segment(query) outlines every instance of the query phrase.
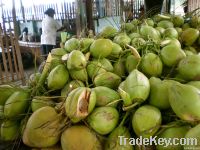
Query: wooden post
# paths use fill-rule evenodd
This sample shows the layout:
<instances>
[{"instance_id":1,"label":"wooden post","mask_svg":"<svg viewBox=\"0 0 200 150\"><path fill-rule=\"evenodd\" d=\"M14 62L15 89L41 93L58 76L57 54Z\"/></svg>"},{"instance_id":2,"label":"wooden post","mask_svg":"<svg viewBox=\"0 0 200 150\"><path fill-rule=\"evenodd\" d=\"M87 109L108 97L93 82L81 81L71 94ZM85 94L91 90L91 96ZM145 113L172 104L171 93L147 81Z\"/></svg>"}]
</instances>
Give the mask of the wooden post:
<instances>
[{"instance_id":1,"label":"wooden post","mask_svg":"<svg viewBox=\"0 0 200 150\"><path fill-rule=\"evenodd\" d=\"M87 28L90 30L96 31L95 30L93 18L93 6L92 8L93 4L93 0L86 0L86 7L87 21Z\"/></svg>"},{"instance_id":2,"label":"wooden post","mask_svg":"<svg viewBox=\"0 0 200 150\"><path fill-rule=\"evenodd\" d=\"M87 19L86 16L86 6L84 5L86 5L85 1L87 0L76 0L76 4L77 8L76 13L76 25L77 35L78 37L83 36L85 36L86 26Z\"/></svg>"},{"instance_id":3,"label":"wooden post","mask_svg":"<svg viewBox=\"0 0 200 150\"><path fill-rule=\"evenodd\" d=\"M18 35L16 34L17 32L17 26L16 15L15 4L15 0L12 0L13 7L12 10L13 21L14 27L14 34L15 40L16 52L18 63L19 70L22 82L22 85L25 85L25 79L23 66L20 50L18 40Z\"/></svg>"},{"instance_id":4,"label":"wooden post","mask_svg":"<svg viewBox=\"0 0 200 150\"><path fill-rule=\"evenodd\" d=\"M81 26L80 13L80 0L76 0L76 7L77 5L76 14L76 33L78 37L81 33Z\"/></svg>"},{"instance_id":5,"label":"wooden post","mask_svg":"<svg viewBox=\"0 0 200 150\"><path fill-rule=\"evenodd\" d=\"M25 16L24 7L22 1L23 0L20 0L21 9L23 20L24 23L25 21Z\"/></svg>"},{"instance_id":6,"label":"wooden post","mask_svg":"<svg viewBox=\"0 0 200 150\"><path fill-rule=\"evenodd\" d=\"M122 0L120 0L120 16L121 20L120 18L120 24L124 22L125 22L124 13L124 9L123 11L124 7L124 1Z\"/></svg>"}]
</instances>

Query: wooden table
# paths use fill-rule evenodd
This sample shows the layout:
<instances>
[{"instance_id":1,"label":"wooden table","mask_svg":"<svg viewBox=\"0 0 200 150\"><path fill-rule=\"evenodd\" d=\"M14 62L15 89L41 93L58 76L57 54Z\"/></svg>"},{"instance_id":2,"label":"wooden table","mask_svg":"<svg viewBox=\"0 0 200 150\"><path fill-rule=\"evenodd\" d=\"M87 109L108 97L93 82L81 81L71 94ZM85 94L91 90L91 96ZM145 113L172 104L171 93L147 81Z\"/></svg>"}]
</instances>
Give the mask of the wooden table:
<instances>
[{"instance_id":1,"label":"wooden table","mask_svg":"<svg viewBox=\"0 0 200 150\"><path fill-rule=\"evenodd\" d=\"M21 53L22 52L31 52L34 57L36 57L36 59L37 63L40 63L42 59L41 56L41 51L40 53L41 46L40 42L30 42L18 41L19 43Z\"/></svg>"}]
</instances>

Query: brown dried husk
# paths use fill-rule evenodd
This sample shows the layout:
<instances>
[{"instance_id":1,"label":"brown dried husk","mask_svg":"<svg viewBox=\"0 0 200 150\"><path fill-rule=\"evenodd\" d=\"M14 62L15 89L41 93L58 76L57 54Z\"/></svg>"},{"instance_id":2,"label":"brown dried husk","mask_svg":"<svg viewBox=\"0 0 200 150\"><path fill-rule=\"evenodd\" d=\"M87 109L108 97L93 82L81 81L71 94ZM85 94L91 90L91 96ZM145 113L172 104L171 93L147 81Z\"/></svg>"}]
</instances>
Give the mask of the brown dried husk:
<instances>
[{"instance_id":1,"label":"brown dried husk","mask_svg":"<svg viewBox=\"0 0 200 150\"><path fill-rule=\"evenodd\" d=\"M76 123L87 117L92 111L94 109L96 102L96 95L94 91L89 88L83 87L79 87L70 92L70 93L67 98L65 102L65 110L67 115L73 123Z\"/></svg>"}]
</instances>

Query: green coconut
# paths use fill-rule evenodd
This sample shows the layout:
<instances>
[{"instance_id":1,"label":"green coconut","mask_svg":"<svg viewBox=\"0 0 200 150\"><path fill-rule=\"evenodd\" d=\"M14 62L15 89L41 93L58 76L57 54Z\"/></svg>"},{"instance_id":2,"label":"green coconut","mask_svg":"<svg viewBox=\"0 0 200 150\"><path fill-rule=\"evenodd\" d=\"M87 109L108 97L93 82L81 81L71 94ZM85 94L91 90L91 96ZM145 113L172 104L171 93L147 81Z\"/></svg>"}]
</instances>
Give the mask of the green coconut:
<instances>
[{"instance_id":1,"label":"green coconut","mask_svg":"<svg viewBox=\"0 0 200 150\"><path fill-rule=\"evenodd\" d=\"M1 129L0 134L1 132L0 136L0 140L5 141L12 141L16 140L19 136L20 135L19 130L19 123L16 121L6 120L8 121L4 121L1 125Z\"/></svg>"},{"instance_id":2,"label":"green coconut","mask_svg":"<svg viewBox=\"0 0 200 150\"><path fill-rule=\"evenodd\" d=\"M51 50L52 59L53 58L58 58L59 59L60 58L67 53L64 48L55 48Z\"/></svg>"},{"instance_id":3,"label":"green coconut","mask_svg":"<svg viewBox=\"0 0 200 150\"><path fill-rule=\"evenodd\" d=\"M116 35L113 40L113 42L118 44L123 48L128 44L130 44L131 40L127 34L125 33L121 33L117 35Z\"/></svg>"},{"instance_id":4,"label":"green coconut","mask_svg":"<svg viewBox=\"0 0 200 150\"><path fill-rule=\"evenodd\" d=\"M190 51L194 54L197 54L198 52L195 47L191 46L186 46L188 47L184 47L184 50Z\"/></svg>"},{"instance_id":5,"label":"green coconut","mask_svg":"<svg viewBox=\"0 0 200 150\"><path fill-rule=\"evenodd\" d=\"M200 25L200 17L196 15L195 15L191 17L190 23L191 27L196 28L198 28Z\"/></svg>"},{"instance_id":6,"label":"green coconut","mask_svg":"<svg viewBox=\"0 0 200 150\"><path fill-rule=\"evenodd\" d=\"M119 93L123 100L125 106L132 105L130 104L137 103L141 103L145 101L148 98L150 90L150 84L148 78L141 72L136 69L132 71L125 80L125 81L122 82L118 88ZM124 96L127 95L128 95L128 99Z\"/></svg>"},{"instance_id":7,"label":"green coconut","mask_svg":"<svg viewBox=\"0 0 200 150\"><path fill-rule=\"evenodd\" d=\"M49 106L54 107L55 106L55 102L50 99L49 97L41 96L36 96L38 97L34 97L31 102L31 106L32 112L33 112L42 107Z\"/></svg>"},{"instance_id":8,"label":"green coconut","mask_svg":"<svg viewBox=\"0 0 200 150\"><path fill-rule=\"evenodd\" d=\"M47 79L47 81L48 89L53 90L55 90L62 89L67 82L69 78L69 74L65 66L63 65L59 65L57 66L52 70L51 71L48 76Z\"/></svg>"},{"instance_id":9,"label":"green coconut","mask_svg":"<svg viewBox=\"0 0 200 150\"><path fill-rule=\"evenodd\" d=\"M170 14L160 15L162 14L157 14L153 16L153 20L156 22L158 22L164 20L169 20L170 22L171 18Z\"/></svg>"},{"instance_id":10,"label":"green coconut","mask_svg":"<svg viewBox=\"0 0 200 150\"><path fill-rule=\"evenodd\" d=\"M168 97L168 86L167 81L162 81L158 78L155 77L151 77L149 80L150 84L150 89L149 100L149 104L158 108L162 110L169 109L170 107L170 105Z\"/></svg>"},{"instance_id":11,"label":"green coconut","mask_svg":"<svg viewBox=\"0 0 200 150\"><path fill-rule=\"evenodd\" d=\"M17 91L16 88L13 87L9 85L0 85L0 94L1 92L0 101L0 105L4 105L7 100L13 93L13 92Z\"/></svg>"},{"instance_id":12,"label":"green coconut","mask_svg":"<svg viewBox=\"0 0 200 150\"><path fill-rule=\"evenodd\" d=\"M139 25L140 22L139 19L134 19L130 21L132 22L131 23L134 25Z\"/></svg>"},{"instance_id":13,"label":"green coconut","mask_svg":"<svg viewBox=\"0 0 200 150\"><path fill-rule=\"evenodd\" d=\"M181 44L178 39L174 38L166 38L162 41L161 42L160 44L161 46L162 47L172 44L170 45L174 45L180 48L181 48Z\"/></svg>"},{"instance_id":14,"label":"green coconut","mask_svg":"<svg viewBox=\"0 0 200 150\"><path fill-rule=\"evenodd\" d=\"M195 87L200 90L200 81L191 81L187 83L185 84L187 84Z\"/></svg>"},{"instance_id":15,"label":"green coconut","mask_svg":"<svg viewBox=\"0 0 200 150\"><path fill-rule=\"evenodd\" d=\"M56 58L52 58L50 68L50 70L52 70L57 66L62 64L61 59Z\"/></svg>"},{"instance_id":16,"label":"green coconut","mask_svg":"<svg viewBox=\"0 0 200 150\"><path fill-rule=\"evenodd\" d=\"M135 69L137 69L138 64L140 60L140 59L134 56L134 55L130 55L126 58L125 65L127 72L129 72L129 73Z\"/></svg>"},{"instance_id":17,"label":"green coconut","mask_svg":"<svg viewBox=\"0 0 200 150\"><path fill-rule=\"evenodd\" d=\"M157 41L160 40L160 35L158 31L154 28L150 26L146 25L142 25L140 29L140 33L144 38L144 39L148 40L146 39L150 39L149 38Z\"/></svg>"},{"instance_id":18,"label":"green coconut","mask_svg":"<svg viewBox=\"0 0 200 150\"><path fill-rule=\"evenodd\" d=\"M153 145L137 145L137 143L134 147L134 150L150 150L155 149L155 146Z\"/></svg>"},{"instance_id":19,"label":"green coconut","mask_svg":"<svg viewBox=\"0 0 200 150\"><path fill-rule=\"evenodd\" d=\"M116 128L109 134L107 141L106 139L105 148L105 150L132 150L134 149L132 145L129 144L127 140L126 139L126 143L125 144L123 139L125 138L128 139L132 138L131 137L129 130L126 127L122 126L120 126ZM124 138L122 139L120 142L120 137Z\"/></svg>"},{"instance_id":20,"label":"green coconut","mask_svg":"<svg viewBox=\"0 0 200 150\"><path fill-rule=\"evenodd\" d=\"M196 88L190 85L186 85L179 83L174 83L173 85L172 83L168 90L169 97L169 101L172 108L176 115L183 120L190 122L199 121L200 119L200 111L199 106L200 108L200 103L199 90Z\"/></svg>"},{"instance_id":21,"label":"green coconut","mask_svg":"<svg viewBox=\"0 0 200 150\"><path fill-rule=\"evenodd\" d=\"M186 140L187 138L187 142L189 140L188 144L186 144L184 145L184 149L192 149L196 150L194 149L199 149L200 145L199 140L200 142L200 124L197 125L189 130L186 134L185 137Z\"/></svg>"},{"instance_id":22,"label":"green coconut","mask_svg":"<svg viewBox=\"0 0 200 150\"><path fill-rule=\"evenodd\" d=\"M23 143L28 146L38 148L42 148L49 147L54 145L59 141L61 133L61 129L62 129L64 125L62 116L57 113L54 108L47 106L45 106L35 111L29 118L24 131L23 136Z\"/></svg>"},{"instance_id":23,"label":"green coconut","mask_svg":"<svg viewBox=\"0 0 200 150\"><path fill-rule=\"evenodd\" d=\"M149 138L151 136L155 135L155 134L159 129L161 125L162 118L161 113L159 109L153 106L148 105L144 105L140 107L139 107L134 114L132 120L132 126L134 131L138 137L142 136L144 138Z\"/></svg>"},{"instance_id":24,"label":"green coconut","mask_svg":"<svg viewBox=\"0 0 200 150\"><path fill-rule=\"evenodd\" d=\"M99 139L97 137L95 133L87 127L82 125L75 125L65 129L61 136L61 142L62 150L102 150L102 146Z\"/></svg>"},{"instance_id":25,"label":"green coconut","mask_svg":"<svg viewBox=\"0 0 200 150\"><path fill-rule=\"evenodd\" d=\"M190 24L189 23L185 23L182 25L182 29L183 31L189 28L191 28Z\"/></svg>"},{"instance_id":26,"label":"green coconut","mask_svg":"<svg viewBox=\"0 0 200 150\"><path fill-rule=\"evenodd\" d=\"M63 89L61 91L61 97L63 97L63 99L66 99L67 95L73 90L79 87L84 87L85 86L83 82L79 80L73 80L71 81L65 85Z\"/></svg>"},{"instance_id":27,"label":"green coconut","mask_svg":"<svg viewBox=\"0 0 200 150\"><path fill-rule=\"evenodd\" d=\"M148 24L147 25L154 27L154 22L152 18L151 18L144 19L144 22Z\"/></svg>"},{"instance_id":28,"label":"green coconut","mask_svg":"<svg viewBox=\"0 0 200 150\"><path fill-rule=\"evenodd\" d=\"M81 51L77 50L73 50L69 55L67 61L67 68L70 70L78 70L82 69L86 67L87 61L84 55Z\"/></svg>"},{"instance_id":29,"label":"green coconut","mask_svg":"<svg viewBox=\"0 0 200 150\"><path fill-rule=\"evenodd\" d=\"M89 62L86 69L87 69L88 76L92 79L97 75L101 73L106 72L106 71L102 66L102 65L99 61L95 60L93 60Z\"/></svg>"},{"instance_id":30,"label":"green coconut","mask_svg":"<svg viewBox=\"0 0 200 150\"><path fill-rule=\"evenodd\" d=\"M142 36L138 33L134 32L132 33L131 33L127 36L129 36L131 40L135 38L140 38Z\"/></svg>"},{"instance_id":31,"label":"green coconut","mask_svg":"<svg viewBox=\"0 0 200 150\"><path fill-rule=\"evenodd\" d=\"M105 106L110 103L120 99L120 97L119 93L114 90L107 87L102 86L98 86L92 89L95 91L96 97L96 106ZM115 105L110 105L113 106L115 107L117 103L113 104Z\"/></svg>"},{"instance_id":32,"label":"green coconut","mask_svg":"<svg viewBox=\"0 0 200 150\"><path fill-rule=\"evenodd\" d=\"M157 25L159 27L161 27L165 29L169 28L173 28L174 26L172 22L168 20L161 20L163 21L159 21Z\"/></svg>"},{"instance_id":33,"label":"green coconut","mask_svg":"<svg viewBox=\"0 0 200 150\"><path fill-rule=\"evenodd\" d=\"M110 55L112 51L112 41L108 39L98 39L96 40L92 43L90 47L90 51L91 55L95 58L102 58L106 57Z\"/></svg>"},{"instance_id":34,"label":"green coconut","mask_svg":"<svg viewBox=\"0 0 200 150\"><path fill-rule=\"evenodd\" d=\"M96 107L92 112L87 118L87 122L93 130L102 135L110 134L117 125L119 120L119 114L117 110L113 107Z\"/></svg>"},{"instance_id":35,"label":"green coconut","mask_svg":"<svg viewBox=\"0 0 200 150\"><path fill-rule=\"evenodd\" d=\"M145 44L146 46L146 42L143 38L139 37L140 38L136 38L132 39L131 44L131 45L139 51L141 50L139 49L142 49Z\"/></svg>"},{"instance_id":36,"label":"green coconut","mask_svg":"<svg viewBox=\"0 0 200 150\"><path fill-rule=\"evenodd\" d=\"M127 23L123 23L121 26L122 30L126 32L126 33L130 33L134 31L135 29L135 25L130 22L125 22Z\"/></svg>"},{"instance_id":37,"label":"green coconut","mask_svg":"<svg viewBox=\"0 0 200 150\"><path fill-rule=\"evenodd\" d=\"M183 79L188 81L193 80L199 80L200 78L200 55L190 55L180 61L177 68L178 73Z\"/></svg>"},{"instance_id":38,"label":"green coconut","mask_svg":"<svg viewBox=\"0 0 200 150\"><path fill-rule=\"evenodd\" d=\"M165 30L163 34L164 37L175 38L177 39L179 35L178 34L177 30L174 28L169 28L165 29Z\"/></svg>"},{"instance_id":39,"label":"green coconut","mask_svg":"<svg viewBox=\"0 0 200 150\"><path fill-rule=\"evenodd\" d=\"M163 36L165 29L161 27L155 27L156 30L159 31L160 35Z\"/></svg>"},{"instance_id":40,"label":"green coconut","mask_svg":"<svg viewBox=\"0 0 200 150\"><path fill-rule=\"evenodd\" d=\"M43 150L62 150L61 145L60 144L56 144L56 145L49 147L40 149Z\"/></svg>"},{"instance_id":41,"label":"green coconut","mask_svg":"<svg viewBox=\"0 0 200 150\"><path fill-rule=\"evenodd\" d=\"M142 72L148 76L154 76L156 77L161 75L162 74L163 66L162 62L159 56L153 53L148 53L142 57L140 64L140 68Z\"/></svg>"},{"instance_id":42,"label":"green coconut","mask_svg":"<svg viewBox=\"0 0 200 150\"><path fill-rule=\"evenodd\" d=\"M93 110L95 106L96 102L96 95L94 91L89 88L83 87L78 87L70 92L66 99L65 106L65 110L67 115L73 123L76 123L87 117Z\"/></svg>"},{"instance_id":43,"label":"green coconut","mask_svg":"<svg viewBox=\"0 0 200 150\"><path fill-rule=\"evenodd\" d=\"M69 73L72 79L75 80L79 80L84 82L88 80L88 77L87 70L84 68L80 70L69 70Z\"/></svg>"},{"instance_id":44,"label":"green coconut","mask_svg":"<svg viewBox=\"0 0 200 150\"><path fill-rule=\"evenodd\" d=\"M80 43L78 39L74 38L71 38L65 42L64 48L67 52L71 52L71 51L79 49L80 45Z\"/></svg>"},{"instance_id":45,"label":"green coconut","mask_svg":"<svg viewBox=\"0 0 200 150\"><path fill-rule=\"evenodd\" d=\"M172 141L176 139L182 139L186 136L185 135L189 129L189 126L174 126L176 127L171 127L167 128L161 132L158 136L158 138L169 139L173 140ZM183 150L183 145L177 144L167 145L167 143L166 143L163 145L160 144L156 145L156 150Z\"/></svg>"},{"instance_id":46,"label":"green coconut","mask_svg":"<svg viewBox=\"0 0 200 150\"><path fill-rule=\"evenodd\" d=\"M118 59L118 61L113 64L113 69L114 67L113 73L114 73L119 76L122 77L124 77L126 72L125 64L125 60L123 59Z\"/></svg>"},{"instance_id":47,"label":"green coconut","mask_svg":"<svg viewBox=\"0 0 200 150\"><path fill-rule=\"evenodd\" d=\"M195 55L195 53L191 51L187 50L184 49L184 51L186 55L187 56L191 55Z\"/></svg>"},{"instance_id":48,"label":"green coconut","mask_svg":"<svg viewBox=\"0 0 200 150\"><path fill-rule=\"evenodd\" d=\"M29 79L27 84L29 85L27 86L35 87L39 81L40 77L41 77L41 73L37 72L38 73L34 73L29 76Z\"/></svg>"},{"instance_id":49,"label":"green coconut","mask_svg":"<svg viewBox=\"0 0 200 150\"><path fill-rule=\"evenodd\" d=\"M7 100L4 106L4 113L5 117L9 118L16 117L20 117L20 114L22 118L22 116L26 111L27 110L30 99L29 98L30 94L28 92L22 91L17 91L19 92L14 92Z\"/></svg>"},{"instance_id":50,"label":"green coconut","mask_svg":"<svg viewBox=\"0 0 200 150\"><path fill-rule=\"evenodd\" d=\"M94 42L94 39L92 38L82 38L80 41L80 50L84 53L88 52L89 50L90 45Z\"/></svg>"},{"instance_id":51,"label":"green coconut","mask_svg":"<svg viewBox=\"0 0 200 150\"><path fill-rule=\"evenodd\" d=\"M94 59L94 61L99 61L101 64L103 69L107 70L105 71L113 72L113 68L112 64L110 60L105 58L100 59L96 60L98 59Z\"/></svg>"},{"instance_id":52,"label":"green coconut","mask_svg":"<svg viewBox=\"0 0 200 150\"><path fill-rule=\"evenodd\" d=\"M182 33L180 37L181 37L181 39L182 43L186 45L187 46L192 46L190 45L194 44L194 42L198 39L199 35L199 31L196 29L192 28L189 28L185 29Z\"/></svg>"},{"instance_id":53,"label":"green coconut","mask_svg":"<svg viewBox=\"0 0 200 150\"><path fill-rule=\"evenodd\" d=\"M175 15L172 17L172 21L175 27L180 27L184 24L184 20L183 16L179 15Z\"/></svg>"},{"instance_id":54,"label":"green coconut","mask_svg":"<svg viewBox=\"0 0 200 150\"><path fill-rule=\"evenodd\" d=\"M117 75L111 72L105 72L98 74L94 79L93 83L94 83L95 86L104 86L112 89L116 89L121 82L121 78Z\"/></svg>"},{"instance_id":55,"label":"green coconut","mask_svg":"<svg viewBox=\"0 0 200 150\"><path fill-rule=\"evenodd\" d=\"M117 43L113 43L112 48L111 54L107 57L112 60L113 59L118 59L123 51L122 47L118 44Z\"/></svg>"},{"instance_id":56,"label":"green coconut","mask_svg":"<svg viewBox=\"0 0 200 150\"><path fill-rule=\"evenodd\" d=\"M183 29L179 27L175 27L175 28L177 31L179 36L180 36L183 30Z\"/></svg>"},{"instance_id":57,"label":"green coconut","mask_svg":"<svg viewBox=\"0 0 200 150\"><path fill-rule=\"evenodd\" d=\"M113 38L117 33L118 32L116 28L111 26L106 26L102 29L103 30L99 32L101 33L99 33L101 37L108 38Z\"/></svg>"},{"instance_id":58,"label":"green coconut","mask_svg":"<svg viewBox=\"0 0 200 150\"><path fill-rule=\"evenodd\" d=\"M186 57L186 55L183 50L179 47L178 48L175 44L171 44L169 45L168 45L162 48L161 51L161 57L162 61L164 64L165 65L169 67L171 67L178 64L178 62L182 59Z\"/></svg>"},{"instance_id":59,"label":"green coconut","mask_svg":"<svg viewBox=\"0 0 200 150\"><path fill-rule=\"evenodd\" d=\"M0 105L0 125L3 120L4 114L4 106L2 105Z\"/></svg>"},{"instance_id":60,"label":"green coconut","mask_svg":"<svg viewBox=\"0 0 200 150\"><path fill-rule=\"evenodd\" d=\"M193 52L188 50L184 50L184 51L186 55L186 56L193 55L195 54Z\"/></svg>"}]
</instances>

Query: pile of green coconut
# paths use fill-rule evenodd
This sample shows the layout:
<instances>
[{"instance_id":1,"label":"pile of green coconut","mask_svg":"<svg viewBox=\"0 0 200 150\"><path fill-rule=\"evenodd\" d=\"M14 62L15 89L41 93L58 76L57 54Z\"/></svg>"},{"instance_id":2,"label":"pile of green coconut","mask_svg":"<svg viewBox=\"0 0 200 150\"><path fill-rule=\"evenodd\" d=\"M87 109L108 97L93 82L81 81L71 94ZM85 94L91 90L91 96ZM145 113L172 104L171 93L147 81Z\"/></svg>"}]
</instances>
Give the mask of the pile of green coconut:
<instances>
[{"instance_id":1,"label":"pile of green coconut","mask_svg":"<svg viewBox=\"0 0 200 150\"><path fill-rule=\"evenodd\" d=\"M199 31L200 23L200 18L196 16L190 17L189 19L178 15L157 15L152 18L140 20L135 19L130 22L121 24L120 30L110 26L105 27L98 35L87 37L72 37L67 40L65 34L62 33L61 47L53 49L49 55L42 69L31 75L26 86L0 85L0 140L4 142L11 142L15 147L18 140L22 141L24 145L33 148L47 150L53 149L60 150L139 150L147 149L158 150L170 150L195 149L200 148L200 59L199 51L200 41ZM197 143L181 143L169 146L153 144L134 144L129 141L130 138L141 138L147 138L153 137L160 138L176 138L180 139L187 138L193 138L197 140ZM124 138L123 142L120 141L120 136Z\"/></svg>"}]
</instances>

